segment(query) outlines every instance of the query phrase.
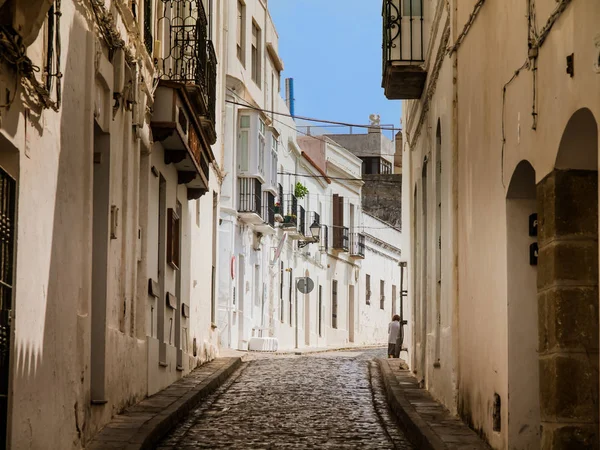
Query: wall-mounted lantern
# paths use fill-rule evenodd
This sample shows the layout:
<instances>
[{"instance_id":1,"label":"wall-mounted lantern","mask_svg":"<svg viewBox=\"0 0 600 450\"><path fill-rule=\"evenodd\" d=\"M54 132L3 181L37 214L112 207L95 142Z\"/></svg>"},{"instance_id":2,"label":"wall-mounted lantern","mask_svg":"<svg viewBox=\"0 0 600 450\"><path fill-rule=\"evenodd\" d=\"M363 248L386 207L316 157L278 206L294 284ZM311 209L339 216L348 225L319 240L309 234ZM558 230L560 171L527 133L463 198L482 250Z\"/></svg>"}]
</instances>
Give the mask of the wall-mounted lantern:
<instances>
[{"instance_id":1,"label":"wall-mounted lantern","mask_svg":"<svg viewBox=\"0 0 600 450\"><path fill-rule=\"evenodd\" d=\"M321 225L315 221L309 228L309 229L311 233L311 238L303 241L299 241L298 244L298 248L303 248L308 245L312 243L320 242L321 229Z\"/></svg>"}]
</instances>

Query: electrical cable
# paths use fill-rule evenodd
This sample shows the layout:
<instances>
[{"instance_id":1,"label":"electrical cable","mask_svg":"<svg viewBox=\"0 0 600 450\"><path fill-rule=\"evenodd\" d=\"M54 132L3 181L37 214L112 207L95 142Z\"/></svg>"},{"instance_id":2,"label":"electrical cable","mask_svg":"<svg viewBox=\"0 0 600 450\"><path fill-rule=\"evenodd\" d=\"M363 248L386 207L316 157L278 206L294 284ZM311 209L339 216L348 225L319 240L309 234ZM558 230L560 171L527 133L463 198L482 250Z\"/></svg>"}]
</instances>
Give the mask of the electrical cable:
<instances>
[{"instance_id":1,"label":"electrical cable","mask_svg":"<svg viewBox=\"0 0 600 450\"><path fill-rule=\"evenodd\" d=\"M321 142L326 143L332 143L324 139L319 136L315 136L303 131L299 130L296 126L292 126L284 122L273 117L272 120L292 130L305 136L313 138ZM246 103L242 104L228 100L226 102L251 108L261 112L266 111L252 105L247 101L240 97L235 91L230 88L226 88L239 99ZM395 153L381 153L380 156L395 156ZM289 117L293 116L284 114L284 116ZM335 145L340 145L338 144L334 141ZM329 138L327 139L334 140Z\"/></svg>"},{"instance_id":2,"label":"electrical cable","mask_svg":"<svg viewBox=\"0 0 600 450\"><path fill-rule=\"evenodd\" d=\"M318 123L328 124L356 128L377 129L387 131L401 131L401 128L397 128L393 126L368 125L355 124L338 121L333 121L324 119L320 119L302 116L297 115L293 116L287 113L278 112L261 108L250 104L245 104L233 101L234 100L226 100L227 103L233 104L250 108L251 109L262 112L266 114L271 114Z\"/></svg>"}]
</instances>

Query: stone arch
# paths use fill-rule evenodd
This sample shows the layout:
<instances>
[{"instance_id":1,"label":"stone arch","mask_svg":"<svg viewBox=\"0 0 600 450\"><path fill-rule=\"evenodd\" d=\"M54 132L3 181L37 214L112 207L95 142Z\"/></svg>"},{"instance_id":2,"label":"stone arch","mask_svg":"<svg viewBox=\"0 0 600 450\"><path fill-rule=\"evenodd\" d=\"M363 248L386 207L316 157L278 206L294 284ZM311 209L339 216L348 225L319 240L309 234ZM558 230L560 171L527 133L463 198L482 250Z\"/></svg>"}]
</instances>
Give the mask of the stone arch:
<instances>
[{"instance_id":1,"label":"stone arch","mask_svg":"<svg viewBox=\"0 0 600 450\"><path fill-rule=\"evenodd\" d=\"M508 424L508 436L509 448L539 448L540 433L539 382L537 281L537 268L530 259L530 252L535 249L535 231L529 227L534 223L537 207L535 170L528 161L523 160L516 167L511 178L506 197L507 255L507 298L508 330L508 395L506 416L501 420Z\"/></svg>"},{"instance_id":2,"label":"stone arch","mask_svg":"<svg viewBox=\"0 0 600 450\"><path fill-rule=\"evenodd\" d=\"M598 363L598 174L598 125L590 110L585 108L575 112L566 125L559 147L554 170L539 183L537 188L539 228L538 302L539 316L540 405L542 433L542 448L598 448L598 392L599 388Z\"/></svg>"},{"instance_id":3,"label":"stone arch","mask_svg":"<svg viewBox=\"0 0 600 450\"><path fill-rule=\"evenodd\" d=\"M555 169L564 170L588 170L597 171L598 167L598 128L596 120L592 112L586 108L582 108L573 114L567 124L562 136L555 164Z\"/></svg>"}]
</instances>

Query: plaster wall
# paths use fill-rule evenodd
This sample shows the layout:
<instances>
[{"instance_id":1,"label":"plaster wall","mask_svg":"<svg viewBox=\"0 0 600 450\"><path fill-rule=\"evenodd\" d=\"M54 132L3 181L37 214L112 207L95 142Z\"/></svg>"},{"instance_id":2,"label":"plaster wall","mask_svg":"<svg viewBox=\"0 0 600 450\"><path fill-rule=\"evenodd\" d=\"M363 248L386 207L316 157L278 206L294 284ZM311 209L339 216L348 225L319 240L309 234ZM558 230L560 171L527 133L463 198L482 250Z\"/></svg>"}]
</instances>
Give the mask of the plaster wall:
<instances>
[{"instance_id":1,"label":"plaster wall","mask_svg":"<svg viewBox=\"0 0 600 450\"><path fill-rule=\"evenodd\" d=\"M421 126L423 102L404 102L404 113L410 169L410 211L416 212L411 231L414 259L414 227L423 215L420 203L424 187L421 183L424 161L428 161L428 199L435 198L434 176L437 120L441 122L442 200L442 251L440 368L433 367L436 338L432 315L427 316L425 344L416 333L415 349L427 348L426 367L421 367L421 358L412 360L418 376L422 376L431 392L451 409L456 408L464 420L481 433L494 448L519 448L509 438L508 414L509 374L516 362L509 353L510 331L516 324L510 323L507 283L507 192L514 170L523 159L529 161L534 169L537 183L554 168L562 135L571 116L580 108L589 108L597 119L599 115L598 74L594 66L598 58L598 50L594 42L600 10L595 1L571 2L557 19L539 51L535 81L528 57L528 30L527 7L523 2L509 0L484 4L457 53L444 57L433 96L428 99L428 108ZM450 4L452 13L448 23L452 45L472 12L475 1L455 1ZM536 2L536 28L541 31L559 3L553 2ZM492 417L494 394L498 394L502 402L502 429L494 432ZM428 274L435 274L436 263L433 242L428 241ZM411 290L419 297L422 281L422 264L411 282ZM442 37L448 11L441 12L433 49ZM574 53L575 71L573 78L565 73L566 57ZM424 280L431 294L436 289L434 276ZM517 319L521 328L529 326L525 321L528 314L519 314ZM428 201L428 217L436 217L434 204ZM525 288L524 281L516 281L511 290ZM428 70L434 69L434 53L426 64ZM429 224L428 236L435 235L434 224ZM456 84L452 85L454 64L456 64Z\"/></svg>"}]
</instances>

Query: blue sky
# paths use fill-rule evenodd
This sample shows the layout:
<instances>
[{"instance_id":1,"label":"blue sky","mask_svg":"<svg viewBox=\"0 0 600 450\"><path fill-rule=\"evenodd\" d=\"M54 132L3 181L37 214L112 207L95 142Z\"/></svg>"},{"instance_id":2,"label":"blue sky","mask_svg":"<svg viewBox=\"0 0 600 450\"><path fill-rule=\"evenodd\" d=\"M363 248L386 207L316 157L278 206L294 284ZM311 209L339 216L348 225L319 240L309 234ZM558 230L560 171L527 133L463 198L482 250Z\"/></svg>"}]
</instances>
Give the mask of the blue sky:
<instances>
[{"instance_id":1,"label":"blue sky","mask_svg":"<svg viewBox=\"0 0 600 450\"><path fill-rule=\"evenodd\" d=\"M366 124L371 113L381 114L381 123L399 125L401 106L400 101L390 101L385 98L381 84L381 46L382 42L381 19L381 1L372 0L269 0L269 8L279 35L279 51L285 67L282 77L282 94L285 98L283 78L294 77L295 114L351 123Z\"/></svg>"}]
</instances>

